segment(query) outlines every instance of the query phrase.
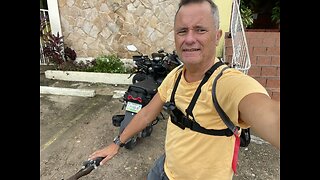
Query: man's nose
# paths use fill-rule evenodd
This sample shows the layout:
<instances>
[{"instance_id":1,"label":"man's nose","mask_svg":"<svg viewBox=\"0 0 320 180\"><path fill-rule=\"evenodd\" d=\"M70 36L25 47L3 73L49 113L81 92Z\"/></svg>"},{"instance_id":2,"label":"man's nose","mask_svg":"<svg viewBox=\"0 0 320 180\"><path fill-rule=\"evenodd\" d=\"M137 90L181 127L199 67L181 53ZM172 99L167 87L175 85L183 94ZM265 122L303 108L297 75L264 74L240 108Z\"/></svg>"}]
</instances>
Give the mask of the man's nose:
<instances>
[{"instance_id":1,"label":"man's nose","mask_svg":"<svg viewBox=\"0 0 320 180\"><path fill-rule=\"evenodd\" d=\"M195 38L195 34L193 30L189 30L186 35L185 38L185 43L189 44L193 44L196 40Z\"/></svg>"}]
</instances>

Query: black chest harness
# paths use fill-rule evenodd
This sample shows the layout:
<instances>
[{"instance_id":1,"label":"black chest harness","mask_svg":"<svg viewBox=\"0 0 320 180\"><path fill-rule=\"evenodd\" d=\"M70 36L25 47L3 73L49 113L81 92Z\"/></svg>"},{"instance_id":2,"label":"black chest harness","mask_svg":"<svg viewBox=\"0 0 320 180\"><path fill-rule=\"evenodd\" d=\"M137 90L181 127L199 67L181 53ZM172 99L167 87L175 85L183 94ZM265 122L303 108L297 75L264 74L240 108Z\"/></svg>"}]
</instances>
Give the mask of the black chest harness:
<instances>
[{"instance_id":1,"label":"black chest harness","mask_svg":"<svg viewBox=\"0 0 320 180\"><path fill-rule=\"evenodd\" d=\"M205 84L216 69L220 66L224 64L224 63L220 61L216 63L206 72L204 77L200 83L189 105L186 110L186 116L175 106L175 101L174 97L180 80L181 79L182 71L179 74L176 81L172 92L170 101L165 103L163 107L170 115L171 119L171 122L179 127L184 130L186 127L194 131L210 135L221 136L231 136L234 134L238 134L239 127L236 127L232 122L227 115L220 106L217 101L215 90L216 85L218 78L222 76L223 71L229 67L226 67L220 72L214 80L213 85L212 92L212 96L213 102L218 113L228 128L219 130L213 129L207 129L203 127L198 123L196 121L193 115L192 111L201 92L201 87Z\"/></svg>"}]
</instances>

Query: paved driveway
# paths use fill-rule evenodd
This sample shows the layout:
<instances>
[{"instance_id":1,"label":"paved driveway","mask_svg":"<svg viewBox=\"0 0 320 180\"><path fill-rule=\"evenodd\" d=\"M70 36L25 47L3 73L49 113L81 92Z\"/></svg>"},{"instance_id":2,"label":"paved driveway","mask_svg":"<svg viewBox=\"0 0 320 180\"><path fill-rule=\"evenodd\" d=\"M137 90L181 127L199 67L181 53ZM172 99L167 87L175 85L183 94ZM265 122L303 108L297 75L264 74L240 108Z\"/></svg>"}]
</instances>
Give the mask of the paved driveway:
<instances>
[{"instance_id":1,"label":"paved driveway","mask_svg":"<svg viewBox=\"0 0 320 180\"><path fill-rule=\"evenodd\" d=\"M40 79L42 85L60 87L65 87L95 89L97 93L93 98L84 97L49 95L40 94L40 180L58 180L65 179L77 172L83 163L93 151L103 147L107 144L111 143L113 138L118 134L118 128L113 126L111 120L112 115L122 113L122 103L117 99L112 99L112 94L114 90L125 90L128 86L115 86L111 85L56 81L45 79L43 75ZM101 180L111 180L116 179L139 180L144 179L148 171L157 157L163 153L165 136L166 120L161 120L155 127L150 137L142 139L133 150L122 149L118 155L107 164L99 167L86 176L80 179ZM246 148L241 148L239 158L238 175L234 177L235 180L252 179L259 179L268 180L280 179L280 155L278 151L269 144L264 142L254 136L252 143Z\"/></svg>"}]
</instances>

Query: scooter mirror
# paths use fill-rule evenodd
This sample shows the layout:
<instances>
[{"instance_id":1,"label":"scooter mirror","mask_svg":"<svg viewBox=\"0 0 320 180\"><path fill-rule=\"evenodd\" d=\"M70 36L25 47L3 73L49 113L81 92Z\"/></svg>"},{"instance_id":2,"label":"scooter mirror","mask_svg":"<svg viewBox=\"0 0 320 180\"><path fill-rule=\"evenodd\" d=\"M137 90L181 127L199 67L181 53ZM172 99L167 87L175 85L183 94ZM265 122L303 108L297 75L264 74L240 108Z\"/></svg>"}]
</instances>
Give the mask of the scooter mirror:
<instances>
[{"instance_id":1,"label":"scooter mirror","mask_svg":"<svg viewBox=\"0 0 320 180\"><path fill-rule=\"evenodd\" d=\"M130 51L136 52L137 50L137 48L133 45L127 45L127 49Z\"/></svg>"}]
</instances>

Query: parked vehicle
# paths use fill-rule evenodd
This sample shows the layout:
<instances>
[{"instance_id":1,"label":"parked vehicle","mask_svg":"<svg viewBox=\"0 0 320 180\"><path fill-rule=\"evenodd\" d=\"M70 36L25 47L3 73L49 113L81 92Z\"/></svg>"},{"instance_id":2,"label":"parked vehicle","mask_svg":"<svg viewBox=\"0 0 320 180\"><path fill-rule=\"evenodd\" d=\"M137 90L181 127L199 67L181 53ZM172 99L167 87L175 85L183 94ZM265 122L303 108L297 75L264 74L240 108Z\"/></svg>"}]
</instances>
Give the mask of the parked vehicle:
<instances>
[{"instance_id":1,"label":"parked vehicle","mask_svg":"<svg viewBox=\"0 0 320 180\"><path fill-rule=\"evenodd\" d=\"M153 97L157 92L157 89L163 80L170 71L176 67L181 64L181 62L175 52L168 53L161 49L157 52L152 54L150 59L148 55L144 55L136 50L138 49L133 45L128 45L127 48L130 51L137 52L140 54L132 56L136 66L133 74L132 83L128 88L124 95L123 100L123 105L122 109L125 110L124 115L113 115L112 120L113 125L120 128L119 132L121 133L129 123L133 119L134 115L138 113L140 109L147 105ZM153 130L153 126L157 124L160 119L158 117L144 129L133 137L127 141L124 147L128 149L132 149L135 146L138 139L150 136Z\"/></svg>"}]
</instances>

